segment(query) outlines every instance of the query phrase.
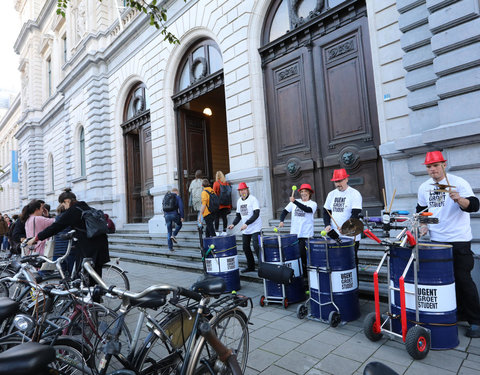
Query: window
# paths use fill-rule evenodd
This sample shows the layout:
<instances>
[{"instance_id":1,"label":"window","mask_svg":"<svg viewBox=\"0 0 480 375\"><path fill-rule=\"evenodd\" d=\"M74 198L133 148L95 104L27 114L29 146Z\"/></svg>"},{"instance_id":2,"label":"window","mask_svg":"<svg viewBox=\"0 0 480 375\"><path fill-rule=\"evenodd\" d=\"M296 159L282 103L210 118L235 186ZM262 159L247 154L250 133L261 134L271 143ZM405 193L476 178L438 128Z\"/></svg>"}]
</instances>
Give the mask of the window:
<instances>
[{"instance_id":1,"label":"window","mask_svg":"<svg viewBox=\"0 0 480 375\"><path fill-rule=\"evenodd\" d=\"M50 187L49 185L50 191L52 191L53 192L55 188L54 177L55 179L54 172L54 160L52 155L50 153L48 159L49 177L50 177L49 180Z\"/></svg>"},{"instance_id":2,"label":"window","mask_svg":"<svg viewBox=\"0 0 480 375\"><path fill-rule=\"evenodd\" d=\"M124 121L126 121L149 110L149 104L150 104L145 85L143 83L139 83L133 87L129 94L127 98L125 111L124 116Z\"/></svg>"},{"instance_id":3,"label":"window","mask_svg":"<svg viewBox=\"0 0 480 375\"><path fill-rule=\"evenodd\" d=\"M82 127L80 128L79 139L79 143L80 163L80 174L82 177L86 176L86 170L85 149L85 141L84 128Z\"/></svg>"},{"instance_id":4,"label":"window","mask_svg":"<svg viewBox=\"0 0 480 375\"><path fill-rule=\"evenodd\" d=\"M28 196L28 176L27 163L25 162L23 163L22 172L22 180L23 194L24 196Z\"/></svg>"},{"instance_id":5,"label":"window","mask_svg":"<svg viewBox=\"0 0 480 375\"><path fill-rule=\"evenodd\" d=\"M51 59L50 56L47 60L47 81L48 97L50 97L52 93L52 78L51 63Z\"/></svg>"},{"instance_id":6,"label":"window","mask_svg":"<svg viewBox=\"0 0 480 375\"><path fill-rule=\"evenodd\" d=\"M218 46L211 40L204 40L194 46L186 56L181 64L182 68L178 77L177 88L177 92L185 89L199 81L219 71L223 68L223 60Z\"/></svg>"},{"instance_id":7,"label":"window","mask_svg":"<svg viewBox=\"0 0 480 375\"><path fill-rule=\"evenodd\" d=\"M66 63L67 61L67 38L65 33L63 37L62 37L63 55L63 63Z\"/></svg>"}]
</instances>

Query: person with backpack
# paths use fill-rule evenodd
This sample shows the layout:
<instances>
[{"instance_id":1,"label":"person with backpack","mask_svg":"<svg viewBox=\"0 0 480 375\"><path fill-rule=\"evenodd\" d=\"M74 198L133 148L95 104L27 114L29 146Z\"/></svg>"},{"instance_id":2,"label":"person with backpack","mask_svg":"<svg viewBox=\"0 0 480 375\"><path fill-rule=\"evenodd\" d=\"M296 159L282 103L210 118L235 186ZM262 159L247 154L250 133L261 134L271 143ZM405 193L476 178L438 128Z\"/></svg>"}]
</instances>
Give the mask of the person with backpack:
<instances>
[{"instance_id":1,"label":"person with backpack","mask_svg":"<svg viewBox=\"0 0 480 375\"><path fill-rule=\"evenodd\" d=\"M176 236L182 227L182 224L184 220L184 207L183 202L180 196L177 188L173 188L172 190L167 192L165 195L162 203L167 230L167 241L168 247L170 251L174 251L173 247L173 243L177 244ZM173 223L175 223L175 230L172 236Z\"/></svg>"},{"instance_id":2,"label":"person with backpack","mask_svg":"<svg viewBox=\"0 0 480 375\"><path fill-rule=\"evenodd\" d=\"M110 261L107 234L108 229L106 223L103 212L93 209L85 201L78 201L75 194L68 187L59 195L58 202L64 206L66 210L59 218L59 219L43 230L27 243L31 246L38 241L42 241L56 234L69 227L77 230L76 236L78 240L75 249L77 257L76 262L81 265L83 258L92 258L95 270L101 277L102 273L102 265ZM91 278L91 285L95 284Z\"/></svg>"},{"instance_id":3,"label":"person with backpack","mask_svg":"<svg viewBox=\"0 0 480 375\"><path fill-rule=\"evenodd\" d=\"M215 230L217 235L225 236L227 233L227 224L228 226L227 216L230 212L232 207L232 203L231 194L232 190L231 185L227 182L225 177L222 171L216 171L216 180L213 185L213 189L215 193L219 198L219 210L215 218ZM223 232L220 234L218 233L219 229L219 223L221 217L223 224Z\"/></svg>"},{"instance_id":4,"label":"person with backpack","mask_svg":"<svg viewBox=\"0 0 480 375\"><path fill-rule=\"evenodd\" d=\"M216 235L215 231L214 224L215 217L219 209L219 199L212 188L210 187L210 183L207 179L203 179L202 183L203 189L201 196L202 205L200 209L202 216L205 221L206 225L206 231L205 233L206 237L215 237ZM201 220L198 220L199 224L201 224Z\"/></svg>"},{"instance_id":5,"label":"person with backpack","mask_svg":"<svg viewBox=\"0 0 480 375\"><path fill-rule=\"evenodd\" d=\"M243 246L243 250L247 259L247 267L240 271L243 273L253 271L255 271L255 262L250 245L252 241L254 249L258 260L259 258L259 237L262 226L262 221L260 215L260 208L258 200L252 195L250 195L249 188L245 182L241 182L238 187L238 190L240 197L237 202L236 216L232 224L227 229L233 229L241 220L243 224L240 229L243 231L242 238Z\"/></svg>"},{"instance_id":6,"label":"person with backpack","mask_svg":"<svg viewBox=\"0 0 480 375\"><path fill-rule=\"evenodd\" d=\"M34 237L54 222L54 218L48 218L43 215L44 211L44 205L43 201L38 200L34 199L27 206L27 210L24 212L22 212L22 219L25 223L25 230L27 238ZM44 255L46 240L49 236L41 241L37 242L33 252Z\"/></svg>"}]
</instances>

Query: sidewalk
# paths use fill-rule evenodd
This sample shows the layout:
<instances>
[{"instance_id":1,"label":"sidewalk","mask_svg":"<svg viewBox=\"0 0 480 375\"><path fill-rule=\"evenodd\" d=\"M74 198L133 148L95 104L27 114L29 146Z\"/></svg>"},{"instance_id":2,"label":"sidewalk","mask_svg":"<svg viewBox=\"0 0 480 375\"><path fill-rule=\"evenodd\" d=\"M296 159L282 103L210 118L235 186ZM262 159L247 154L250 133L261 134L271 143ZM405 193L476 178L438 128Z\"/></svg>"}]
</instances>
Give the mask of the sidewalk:
<instances>
[{"instance_id":1,"label":"sidewalk","mask_svg":"<svg viewBox=\"0 0 480 375\"><path fill-rule=\"evenodd\" d=\"M263 307L259 307L259 299L263 292L263 283L242 282L241 293L252 298L254 303L250 329L250 351L246 374L271 374L275 375L292 374L332 374L337 375L362 374L366 364L372 361L380 361L388 365L400 374L413 375L443 375L451 374L480 375L480 339L470 339L464 336L465 327L459 326L459 345L456 349L439 351L430 351L426 358L420 361L413 361L405 349L403 344L384 338L378 342L371 342L364 335L362 326L365 315L374 310L372 301L361 300L362 317L358 320L336 328L331 328L326 324L306 319L301 320L296 317L296 304L284 309L279 303ZM138 291L150 285L163 282L188 287L200 277L199 273L189 272L121 261L120 267L128 271L132 291ZM385 305L381 311L387 311Z\"/></svg>"}]
</instances>

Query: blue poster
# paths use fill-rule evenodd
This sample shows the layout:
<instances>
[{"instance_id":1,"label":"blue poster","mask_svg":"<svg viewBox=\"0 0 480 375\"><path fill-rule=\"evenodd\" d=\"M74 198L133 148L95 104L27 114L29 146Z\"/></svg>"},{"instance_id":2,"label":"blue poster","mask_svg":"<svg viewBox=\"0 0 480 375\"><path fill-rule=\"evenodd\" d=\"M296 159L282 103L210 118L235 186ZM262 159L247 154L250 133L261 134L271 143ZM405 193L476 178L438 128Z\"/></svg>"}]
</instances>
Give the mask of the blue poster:
<instances>
[{"instance_id":1,"label":"blue poster","mask_svg":"<svg viewBox=\"0 0 480 375\"><path fill-rule=\"evenodd\" d=\"M12 183L17 183L19 182L18 175L18 152L14 150L12 150L12 164L11 169Z\"/></svg>"}]
</instances>

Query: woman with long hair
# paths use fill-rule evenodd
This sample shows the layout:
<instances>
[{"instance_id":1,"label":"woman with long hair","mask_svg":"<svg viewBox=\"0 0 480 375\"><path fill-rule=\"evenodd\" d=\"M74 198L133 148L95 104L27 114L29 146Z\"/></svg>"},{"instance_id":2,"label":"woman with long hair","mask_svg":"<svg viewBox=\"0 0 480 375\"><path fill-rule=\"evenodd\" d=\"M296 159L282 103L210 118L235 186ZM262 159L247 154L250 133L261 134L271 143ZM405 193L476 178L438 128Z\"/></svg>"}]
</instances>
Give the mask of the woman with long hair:
<instances>
[{"instance_id":1,"label":"woman with long hair","mask_svg":"<svg viewBox=\"0 0 480 375\"><path fill-rule=\"evenodd\" d=\"M43 201L33 199L22 213L22 219L25 224L25 230L27 238L34 237L54 222L54 218L48 218L43 216L44 210L44 205ZM49 236L43 240L35 244L34 252L35 252L43 256L46 240Z\"/></svg>"},{"instance_id":2,"label":"woman with long hair","mask_svg":"<svg viewBox=\"0 0 480 375\"><path fill-rule=\"evenodd\" d=\"M215 218L215 230L217 233L217 235L226 235L228 225L227 216L231 211L232 207L231 196L231 186L226 180L225 176L222 171L216 171L216 180L213 185L213 189L215 193L220 199L219 209ZM218 234L219 228L219 222L222 218L223 228L223 232Z\"/></svg>"}]
</instances>

